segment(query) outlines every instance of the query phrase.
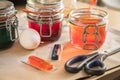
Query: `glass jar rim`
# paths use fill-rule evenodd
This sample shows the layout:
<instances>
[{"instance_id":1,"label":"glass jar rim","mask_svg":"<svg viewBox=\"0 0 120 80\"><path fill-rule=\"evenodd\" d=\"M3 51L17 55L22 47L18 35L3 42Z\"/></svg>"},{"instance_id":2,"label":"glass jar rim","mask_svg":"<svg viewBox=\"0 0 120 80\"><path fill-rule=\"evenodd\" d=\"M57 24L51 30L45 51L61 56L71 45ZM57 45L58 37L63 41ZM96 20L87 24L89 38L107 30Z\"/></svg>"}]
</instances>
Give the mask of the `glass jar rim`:
<instances>
[{"instance_id":1,"label":"glass jar rim","mask_svg":"<svg viewBox=\"0 0 120 80\"><path fill-rule=\"evenodd\" d=\"M12 2L8 1L0 1L0 19L3 18L1 19L5 18L6 19L16 14L17 12L15 9L14 4Z\"/></svg>"},{"instance_id":2,"label":"glass jar rim","mask_svg":"<svg viewBox=\"0 0 120 80\"><path fill-rule=\"evenodd\" d=\"M6 10L11 8L11 5L13 8L14 4L12 2L8 1L0 1L0 12L2 10Z\"/></svg>"},{"instance_id":3,"label":"glass jar rim","mask_svg":"<svg viewBox=\"0 0 120 80\"><path fill-rule=\"evenodd\" d=\"M28 5L29 4L33 4L44 5L56 5L62 3L62 0L51 0L53 1L47 0L27 0Z\"/></svg>"},{"instance_id":4,"label":"glass jar rim","mask_svg":"<svg viewBox=\"0 0 120 80\"><path fill-rule=\"evenodd\" d=\"M93 11L96 12L94 11L99 11L99 15L101 12L103 15L103 17L109 16L108 15L107 11L101 9L93 8L92 9L88 8L79 8L81 9L76 9L71 11L70 13L71 18L72 16L71 15L75 14L73 13L79 13L77 12L82 13L84 12L85 14L85 10L88 14L89 13ZM98 12L97 13L98 15Z\"/></svg>"},{"instance_id":5,"label":"glass jar rim","mask_svg":"<svg viewBox=\"0 0 120 80\"><path fill-rule=\"evenodd\" d=\"M64 9L64 5L61 3L57 5L40 5L30 4L26 4L26 9L30 10L31 11L39 12L40 10L47 9L51 10L56 12Z\"/></svg>"},{"instance_id":6,"label":"glass jar rim","mask_svg":"<svg viewBox=\"0 0 120 80\"><path fill-rule=\"evenodd\" d=\"M69 22L75 24L79 25L77 24L78 22L74 20L76 19L80 19L78 18L82 17L86 15L91 15L89 16L93 15L99 17L99 18L103 23L103 19L104 20L108 18L108 14L107 11L101 9L95 8L89 9L91 8L79 8L81 9L76 9L71 11L69 15ZM84 23L79 23L82 24ZM94 19L94 18L93 17L93 19Z\"/></svg>"},{"instance_id":7,"label":"glass jar rim","mask_svg":"<svg viewBox=\"0 0 120 80\"><path fill-rule=\"evenodd\" d=\"M44 17L39 17L40 18L43 20L48 20L48 22L50 18L54 21L55 21L63 19L64 15L65 14L58 14L55 16L50 16L52 17L48 16ZM37 21L38 19L38 16L34 16L29 14L28 16L27 14L27 18L32 20L33 21Z\"/></svg>"}]
</instances>

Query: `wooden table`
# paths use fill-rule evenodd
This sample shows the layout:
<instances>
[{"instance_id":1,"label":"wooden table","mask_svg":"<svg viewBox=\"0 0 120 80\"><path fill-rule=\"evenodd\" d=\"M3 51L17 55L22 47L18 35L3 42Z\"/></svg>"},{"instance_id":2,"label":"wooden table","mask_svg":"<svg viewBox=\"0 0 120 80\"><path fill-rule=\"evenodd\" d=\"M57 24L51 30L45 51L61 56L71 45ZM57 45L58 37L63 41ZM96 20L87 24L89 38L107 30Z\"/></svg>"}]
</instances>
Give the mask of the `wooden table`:
<instances>
[{"instance_id":1,"label":"wooden table","mask_svg":"<svg viewBox=\"0 0 120 80\"><path fill-rule=\"evenodd\" d=\"M45 44L41 44L37 49L33 50L27 50L21 47L18 40L17 40L11 48L4 50L0 51L0 80L74 80L77 78L82 77L88 75L83 72L85 71L82 71L76 74L71 74L65 71L64 68L64 63L70 58L76 55L78 55L82 54L82 51L88 53L89 51L79 50L75 48L70 44L69 39L69 31L68 27L63 27L62 35L58 41ZM56 68L56 70L49 72L43 72L25 64L20 61L24 58L26 58L30 55L35 55L46 60L47 60L53 64ZM64 49L62 55L61 54L61 59L58 61L50 61L49 57L50 57L51 52L52 48L55 43L60 43L64 45ZM120 12L115 11L111 10L108 10L109 16L109 27L111 27L115 29L120 30L120 24L119 20L120 16ZM109 80L115 77L120 76L120 68L117 68L115 69L105 73L104 75L96 77L96 76L89 79L90 80L97 80L95 79L102 80ZM113 31L114 33L108 31L107 40L106 44L109 46L110 45L114 46L120 44L120 32L115 33L117 31ZM117 54L110 57L106 60L105 59L105 63L108 69L109 68L115 66L120 63L120 59L119 58L120 54ZM27 27L26 19L24 19L25 13L21 12L23 11L18 11L18 16L20 24L19 23L19 28L20 32ZM81 3L80 2L78 3L80 7L85 7L89 5L82 3ZM116 43L116 41L117 41L119 42ZM113 72L115 74L112 74ZM112 41L113 38L113 43ZM114 40L115 38L115 41ZM105 50L105 47L104 48ZM112 75L112 78L111 76Z\"/></svg>"}]
</instances>

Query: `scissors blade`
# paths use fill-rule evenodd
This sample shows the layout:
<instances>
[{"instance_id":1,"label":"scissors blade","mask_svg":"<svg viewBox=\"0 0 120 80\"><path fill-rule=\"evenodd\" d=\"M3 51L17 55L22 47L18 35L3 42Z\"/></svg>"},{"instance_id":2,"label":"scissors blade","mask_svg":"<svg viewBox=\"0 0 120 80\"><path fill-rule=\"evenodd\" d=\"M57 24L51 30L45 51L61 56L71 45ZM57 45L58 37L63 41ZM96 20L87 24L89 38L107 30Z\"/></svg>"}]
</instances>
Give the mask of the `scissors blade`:
<instances>
[{"instance_id":1,"label":"scissors blade","mask_svg":"<svg viewBox=\"0 0 120 80\"><path fill-rule=\"evenodd\" d=\"M107 55L108 56L112 55L116 53L120 52L120 46L116 46L114 47L104 51L103 54Z\"/></svg>"}]
</instances>

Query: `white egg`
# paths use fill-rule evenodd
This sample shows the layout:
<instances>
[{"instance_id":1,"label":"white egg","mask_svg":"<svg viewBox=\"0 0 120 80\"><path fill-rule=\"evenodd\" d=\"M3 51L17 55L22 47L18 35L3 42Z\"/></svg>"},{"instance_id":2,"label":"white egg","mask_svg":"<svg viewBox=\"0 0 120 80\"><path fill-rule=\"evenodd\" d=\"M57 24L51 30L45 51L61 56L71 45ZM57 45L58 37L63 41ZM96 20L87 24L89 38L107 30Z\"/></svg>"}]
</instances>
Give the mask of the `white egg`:
<instances>
[{"instance_id":1,"label":"white egg","mask_svg":"<svg viewBox=\"0 0 120 80\"><path fill-rule=\"evenodd\" d=\"M41 39L39 33L33 29L26 29L20 34L19 41L20 43L23 48L28 49L34 49L38 47L41 41Z\"/></svg>"}]
</instances>

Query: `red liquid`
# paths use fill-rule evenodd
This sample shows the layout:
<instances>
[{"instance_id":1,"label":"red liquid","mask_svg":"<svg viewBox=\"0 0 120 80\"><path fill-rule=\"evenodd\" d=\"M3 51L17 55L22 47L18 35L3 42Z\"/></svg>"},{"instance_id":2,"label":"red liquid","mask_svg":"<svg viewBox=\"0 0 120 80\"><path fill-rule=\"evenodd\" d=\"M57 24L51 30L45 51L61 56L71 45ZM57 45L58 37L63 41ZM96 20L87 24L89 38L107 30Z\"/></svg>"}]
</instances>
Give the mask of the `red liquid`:
<instances>
[{"instance_id":1,"label":"red liquid","mask_svg":"<svg viewBox=\"0 0 120 80\"><path fill-rule=\"evenodd\" d=\"M95 28L94 24L97 24L101 22L101 19L93 18L95 17L86 16L84 17L83 17L78 20L77 21L82 24L86 24L84 25L89 24L90 25L86 30L87 33L83 35L83 34L85 30L85 26L81 25L82 26L78 26L72 23L70 25L70 35L71 43L77 47L83 48L84 47L88 49L96 49L96 47L97 45L98 49L103 43L105 39L106 33L106 27L105 29L106 25L107 24L102 24L98 26L97 26L99 34L99 39L97 35L97 38L95 34L94 34L96 30L96 26ZM85 43L83 40L83 36L86 41ZM85 44L89 44L90 45L85 45ZM97 43L95 42L98 41ZM95 47L94 44L96 45Z\"/></svg>"},{"instance_id":2,"label":"red liquid","mask_svg":"<svg viewBox=\"0 0 120 80\"><path fill-rule=\"evenodd\" d=\"M61 29L62 29L62 21L53 22L51 29L52 29L52 35L50 37L43 37L41 36L41 39L42 41L55 41L58 40L61 34ZM35 29L38 33L40 33L40 25L37 23L35 22L28 21L29 28ZM42 33L43 35L49 35L50 34L49 23L48 24L42 24ZM40 35L41 35L41 34Z\"/></svg>"}]
</instances>

